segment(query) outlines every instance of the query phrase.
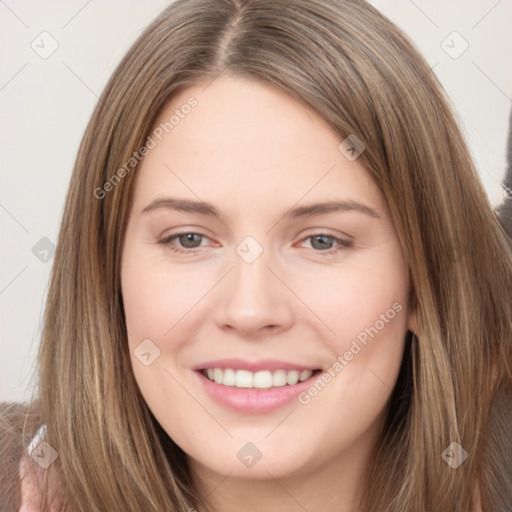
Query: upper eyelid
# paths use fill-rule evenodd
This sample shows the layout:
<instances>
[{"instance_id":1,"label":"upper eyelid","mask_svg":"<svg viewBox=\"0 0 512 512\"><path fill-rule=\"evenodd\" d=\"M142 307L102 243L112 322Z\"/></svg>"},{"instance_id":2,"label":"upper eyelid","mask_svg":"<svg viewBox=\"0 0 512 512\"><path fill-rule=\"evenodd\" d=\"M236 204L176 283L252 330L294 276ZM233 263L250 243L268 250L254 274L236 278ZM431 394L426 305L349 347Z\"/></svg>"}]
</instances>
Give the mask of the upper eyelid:
<instances>
[{"instance_id":1,"label":"upper eyelid","mask_svg":"<svg viewBox=\"0 0 512 512\"><path fill-rule=\"evenodd\" d=\"M175 238L189 234L192 234L197 235L203 238L211 240L211 237L203 233L196 231L184 231L182 232L181 232L169 235L165 235L161 237L161 239L166 240L171 240Z\"/></svg>"},{"instance_id":2,"label":"upper eyelid","mask_svg":"<svg viewBox=\"0 0 512 512\"><path fill-rule=\"evenodd\" d=\"M353 242L353 237L346 235L339 236L321 230L314 232L310 233L301 237L300 242L303 242L307 240L316 236L322 236L333 239L337 242ZM184 231L167 236L161 237L161 241L169 242L174 239L184 235L190 234L194 234L199 236L205 239L212 240L209 236L203 233L196 231L189 230L191 231ZM196 248L183 248L188 250L193 251L194 249L198 249L203 246L200 246ZM344 236L347 239L343 239Z\"/></svg>"}]
</instances>

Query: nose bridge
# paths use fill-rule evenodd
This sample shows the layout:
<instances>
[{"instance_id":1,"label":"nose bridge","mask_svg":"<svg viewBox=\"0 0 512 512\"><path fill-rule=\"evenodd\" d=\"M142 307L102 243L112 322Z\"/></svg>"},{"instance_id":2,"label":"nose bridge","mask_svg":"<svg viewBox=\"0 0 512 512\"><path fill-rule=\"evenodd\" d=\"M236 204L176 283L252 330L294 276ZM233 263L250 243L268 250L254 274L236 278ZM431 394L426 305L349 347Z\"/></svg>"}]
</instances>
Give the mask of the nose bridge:
<instances>
[{"instance_id":1,"label":"nose bridge","mask_svg":"<svg viewBox=\"0 0 512 512\"><path fill-rule=\"evenodd\" d=\"M286 288L274 274L275 268L271 271L273 259L269 250L264 250L263 246L254 237L248 236L236 247L236 254L234 260L234 267L227 278L225 300L221 307L217 309L218 313L217 322L246 332L253 331L270 326L275 326L285 327L292 319L292 311L289 296L286 296Z\"/></svg>"},{"instance_id":2,"label":"nose bridge","mask_svg":"<svg viewBox=\"0 0 512 512\"><path fill-rule=\"evenodd\" d=\"M239 306L246 305L246 307L253 305L265 305L270 306L272 301L272 294L275 298L276 291L275 284L271 282L274 277L268 267L272 265L270 250L264 250L262 245L251 236L247 236L236 248L237 254L232 275L233 298L237 298L239 302Z\"/></svg>"},{"instance_id":3,"label":"nose bridge","mask_svg":"<svg viewBox=\"0 0 512 512\"><path fill-rule=\"evenodd\" d=\"M262 291L264 292L272 286L269 282L269 278L272 274L268 268L271 264L270 254L262 248L261 253L251 246L247 247L248 244L241 244L236 248L237 255L232 273L233 285L237 292L257 298Z\"/></svg>"}]
</instances>

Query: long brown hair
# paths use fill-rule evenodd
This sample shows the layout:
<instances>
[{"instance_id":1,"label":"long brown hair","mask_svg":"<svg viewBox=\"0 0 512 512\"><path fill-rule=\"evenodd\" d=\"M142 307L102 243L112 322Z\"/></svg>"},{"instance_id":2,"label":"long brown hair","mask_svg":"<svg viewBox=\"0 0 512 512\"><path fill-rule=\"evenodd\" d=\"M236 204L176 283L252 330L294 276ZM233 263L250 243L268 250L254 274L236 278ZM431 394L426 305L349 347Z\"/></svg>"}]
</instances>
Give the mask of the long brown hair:
<instances>
[{"instance_id":1,"label":"long brown hair","mask_svg":"<svg viewBox=\"0 0 512 512\"><path fill-rule=\"evenodd\" d=\"M385 196L409 268L412 282L411 304L417 310L418 330L408 341L399 379L389 402L387 423L364 482L366 492L360 510L387 512L475 511L475 489L479 489L484 510L512 509L512 480L507 453L506 408L510 406L510 382L512 378L512 254L505 234L489 204L444 93L433 72L406 36L374 8L362 0L178 0L165 9L131 47L107 84L82 139L70 185L57 246L38 361L39 396L28 412L47 424L47 441L60 454L56 462L69 510L95 512L207 510L195 492L185 455L163 431L143 401L132 373L120 281L120 264L136 169L125 169L121 181L111 179L146 142L157 115L177 90L227 73L273 84L312 108L343 139L354 133L366 146L359 158ZM456 470L443 460L444 450L456 441L469 456Z\"/></svg>"}]
</instances>

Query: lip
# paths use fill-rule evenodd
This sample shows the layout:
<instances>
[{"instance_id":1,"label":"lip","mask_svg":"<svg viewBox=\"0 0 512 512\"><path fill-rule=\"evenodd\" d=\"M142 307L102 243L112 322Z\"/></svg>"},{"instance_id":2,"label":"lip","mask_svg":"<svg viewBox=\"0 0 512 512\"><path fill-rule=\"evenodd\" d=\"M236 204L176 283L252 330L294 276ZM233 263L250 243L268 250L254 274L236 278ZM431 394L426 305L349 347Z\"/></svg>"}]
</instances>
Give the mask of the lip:
<instances>
[{"instance_id":1,"label":"lip","mask_svg":"<svg viewBox=\"0 0 512 512\"><path fill-rule=\"evenodd\" d=\"M262 414L271 412L285 406L294 400L300 393L308 388L321 372L321 370L314 372L310 378L294 385L289 385L267 389L251 389L237 388L233 386L225 386L211 381L202 373L201 368L194 372L197 376L206 393L217 403L231 410L246 414ZM237 366L236 369L250 369ZM294 365L292 369L299 369ZM281 366L278 369L286 369ZM222 366L214 366L219 368ZM228 368L233 366L225 366Z\"/></svg>"},{"instance_id":2,"label":"lip","mask_svg":"<svg viewBox=\"0 0 512 512\"><path fill-rule=\"evenodd\" d=\"M320 368L306 365L296 364L288 362L276 360L270 360L250 361L234 358L204 362L192 368L197 371L218 368L225 369L230 368L236 370L240 369L255 372L267 370L272 371L281 369L289 371L296 370L300 371L305 370L309 370L313 371Z\"/></svg>"}]
</instances>

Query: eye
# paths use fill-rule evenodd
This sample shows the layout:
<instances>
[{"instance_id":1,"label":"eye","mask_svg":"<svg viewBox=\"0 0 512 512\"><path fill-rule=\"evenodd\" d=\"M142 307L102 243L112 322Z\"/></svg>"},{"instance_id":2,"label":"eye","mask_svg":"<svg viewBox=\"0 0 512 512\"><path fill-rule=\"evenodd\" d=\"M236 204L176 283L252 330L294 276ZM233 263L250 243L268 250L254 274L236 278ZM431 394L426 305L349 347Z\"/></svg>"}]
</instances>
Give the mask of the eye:
<instances>
[{"instance_id":1,"label":"eye","mask_svg":"<svg viewBox=\"0 0 512 512\"><path fill-rule=\"evenodd\" d=\"M330 235L322 233L318 233L307 237L302 241L311 240L311 245L313 249L317 252L323 253L322 256L324 255L327 256L334 255L346 249L353 247L353 241L349 240L340 239ZM339 246L336 248L332 248L336 244Z\"/></svg>"},{"instance_id":2,"label":"eye","mask_svg":"<svg viewBox=\"0 0 512 512\"><path fill-rule=\"evenodd\" d=\"M202 246L201 241L209 237L200 233L190 232L183 232L166 237L158 241L158 244L165 245L172 251L179 254L190 254ZM324 233L318 233L307 237L302 241L311 240L311 245L315 252L323 253L324 256L334 255L346 249L353 247L353 241L341 239ZM177 246L173 241L177 240L181 246ZM334 248L336 243L338 247Z\"/></svg>"},{"instance_id":3,"label":"eye","mask_svg":"<svg viewBox=\"0 0 512 512\"><path fill-rule=\"evenodd\" d=\"M192 232L183 232L166 237L158 241L158 244L165 245L172 251L180 254L193 253L195 249L200 248L202 239L208 238L203 234ZM172 243L176 238L183 248L181 248Z\"/></svg>"}]
</instances>

